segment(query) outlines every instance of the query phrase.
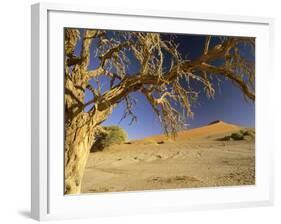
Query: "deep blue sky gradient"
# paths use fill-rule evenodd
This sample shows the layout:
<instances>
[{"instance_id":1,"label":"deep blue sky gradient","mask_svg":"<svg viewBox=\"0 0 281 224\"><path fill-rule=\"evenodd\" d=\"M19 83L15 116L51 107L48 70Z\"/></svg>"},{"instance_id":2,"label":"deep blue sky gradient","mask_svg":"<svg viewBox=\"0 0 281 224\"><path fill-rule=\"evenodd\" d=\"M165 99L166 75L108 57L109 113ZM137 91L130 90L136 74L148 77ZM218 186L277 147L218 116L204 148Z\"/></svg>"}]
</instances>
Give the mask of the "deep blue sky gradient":
<instances>
[{"instance_id":1,"label":"deep blue sky gradient","mask_svg":"<svg viewBox=\"0 0 281 224\"><path fill-rule=\"evenodd\" d=\"M221 120L246 127L255 127L255 103L248 101L246 101L239 88L233 85L230 80L222 80L219 88L215 81L214 81L216 93L214 99L207 98L200 85L194 83L193 88L202 90L198 101L192 108L194 114L194 118L188 120L188 128L193 128L205 125L215 120ZM151 135L163 133L161 126L157 117L153 111L149 103L141 93L135 92L130 95L134 96L138 101L133 110L138 119L136 123L129 125L131 119L128 117L120 122L120 120L126 107L123 101L116 106L111 115L102 125L108 126L111 125L119 125L127 131L130 140L135 139L141 139ZM201 35L175 35L175 39L174 41L180 44L179 50L183 57L191 60L196 58L202 54L205 40L205 36ZM139 68L139 64L133 56L131 58L132 63L128 68L131 75L135 74ZM250 49L244 46L240 46L239 49L242 54L252 60L254 60L254 55L250 54ZM94 69L99 65L99 61L92 52L89 69ZM102 92L103 92L109 89L109 83L106 77L103 76L99 79L102 84ZM76 47L75 52L78 55L81 49L81 44L84 30L81 28L81 38ZM211 40L210 47L211 47L219 43L221 37L213 37ZM87 102L92 98L92 94L88 91L86 91L85 98L85 102ZM96 42L95 40L91 46L91 52L95 51ZM161 34L163 39L169 38L169 34ZM90 83L94 86L96 86L95 81L91 79ZM111 31L107 31L109 36L115 35ZM213 62L217 64L221 62Z\"/></svg>"}]
</instances>

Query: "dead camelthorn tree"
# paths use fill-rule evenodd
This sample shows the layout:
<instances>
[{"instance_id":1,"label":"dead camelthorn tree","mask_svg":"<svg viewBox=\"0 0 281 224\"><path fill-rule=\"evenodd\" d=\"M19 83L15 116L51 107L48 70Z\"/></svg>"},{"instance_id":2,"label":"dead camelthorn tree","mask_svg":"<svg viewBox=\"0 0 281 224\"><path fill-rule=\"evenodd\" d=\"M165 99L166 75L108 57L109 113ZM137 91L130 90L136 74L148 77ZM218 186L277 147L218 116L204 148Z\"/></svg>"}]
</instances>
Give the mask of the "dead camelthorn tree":
<instances>
[{"instance_id":1,"label":"dead camelthorn tree","mask_svg":"<svg viewBox=\"0 0 281 224\"><path fill-rule=\"evenodd\" d=\"M206 36L202 54L194 60L188 60L179 52L179 47L172 37L168 38L158 33L130 32L109 32L101 30L91 30L65 29L65 109L65 194L80 194L82 177L88 156L101 123L107 119L116 105L123 100L127 106L122 118L131 116L133 122L136 118L132 109L135 103L134 99L130 94L137 91L145 96L161 123L166 134L174 134L185 125L187 117L191 117L193 114L191 105L198 96L204 92L208 97L214 97L215 91L213 78L228 79L241 90L246 99L255 100L254 86L255 78L254 62L240 52L241 46L246 45L254 52L255 42L254 38L242 37L220 37L220 43L214 46L210 44L214 37ZM139 70L135 73L129 72L129 66L132 61L139 63ZM198 92L190 85L191 81L201 83L202 91ZM85 103L85 91L90 91L94 97ZM95 60L97 65L93 70L89 69L90 60ZM75 50L78 43L82 43L80 52L75 54ZM102 91L102 84L109 86L106 91ZM104 77L102 83L100 77ZM178 105L183 109L179 110Z\"/></svg>"}]
</instances>

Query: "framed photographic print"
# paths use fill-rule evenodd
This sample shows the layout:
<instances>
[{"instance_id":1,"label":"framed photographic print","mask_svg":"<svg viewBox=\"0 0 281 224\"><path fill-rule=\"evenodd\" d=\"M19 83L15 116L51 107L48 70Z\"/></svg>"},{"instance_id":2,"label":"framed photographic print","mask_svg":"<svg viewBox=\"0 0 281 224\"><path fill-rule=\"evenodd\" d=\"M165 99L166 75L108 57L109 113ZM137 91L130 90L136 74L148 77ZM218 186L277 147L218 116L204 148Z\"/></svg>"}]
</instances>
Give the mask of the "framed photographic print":
<instances>
[{"instance_id":1,"label":"framed photographic print","mask_svg":"<svg viewBox=\"0 0 281 224\"><path fill-rule=\"evenodd\" d=\"M270 107L267 99L271 81L272 35L273 20L269 18L246 17L180 12L111 10L79 6L42 3L32 5L32 200L32 217L39 220L66 218L89 217L213 208L272 205L273 195L272 143L270 133Z\"/></svg>"}]
</instances>

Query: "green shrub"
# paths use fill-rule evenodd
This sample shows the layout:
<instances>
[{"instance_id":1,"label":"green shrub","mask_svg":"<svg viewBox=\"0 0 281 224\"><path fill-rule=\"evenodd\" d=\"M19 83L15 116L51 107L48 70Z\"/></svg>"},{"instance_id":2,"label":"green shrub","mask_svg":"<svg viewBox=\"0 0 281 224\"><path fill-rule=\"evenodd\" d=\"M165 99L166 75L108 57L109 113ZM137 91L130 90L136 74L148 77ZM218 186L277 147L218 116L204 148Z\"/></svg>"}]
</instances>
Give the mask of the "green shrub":
<instances>
[{"instance_id":1,"label":"green shrub","mask_svg":"<svg viewBox=\"0 0 281 224\"><path fill-rule=\"evenodd\" d=\"M220 138L217 140L223 141L236 140L234 141L241 140L251 140L255 139L255 130L251 128L247 128L242 130L241 130L238 132L232 133L231 135L223 137L224 138Z\"/></svg>"},{"instance_id":2,"label":"green shrub","mask_svg":"<svg viewBox=\"0 0 281 224\"><path fill-rule=\"evenodd\" d=\"M114 144L120 144L126 142L128 138L128 136L125 130L122 128L118 126L107 126L109 127L104 127L108 134L105 139L108 145L108 146Z\"/></svg>"},{"instance_id":3,"label":"green shrub","mask_svg":"<svg viewBox=\"0 0 281 224\"><path fill-rule=\"evenodd\" d=\"M255 138L255 130L253 129L247 128L249 129L246 129L242 130L244 136L249 136L251 138Z\"/></svg>"},{"instance_id":4,"label":"green shrub","mask_svg":"<svg viewBox=\"0 0 281 224\"><path fill-rule=\"evenodd\" d=\"M103 127L103 131L100 131L96 136L95 142L93 146L91 151L99 151L104 149L112 145L116 144L120 144L126 142L128 138L128 136L125 130L118 126L105 126L107 127Z\"/></svg>"},{"instance_id":5,"label":"green shrub","mask_svg":"<svg viewBox=\"0 0 281 224\"><path fill-rule=\"evenodd\" d=\"M235 132L237 133L232 133L231 136L232 139L235 140L243 140L244 138L244 137L243 133L239 132Z\"/></svg>"},{"instance_id":6,"label":"green shrub","mask_svg":"<svg viewBox=\"0 0 281 224\"><path fill-rule=\"evenodd\" d=\"M231 140L231 136L226 136L221 138L217 139L220 141L227 141Z\"/></svg>"}]
</instances>

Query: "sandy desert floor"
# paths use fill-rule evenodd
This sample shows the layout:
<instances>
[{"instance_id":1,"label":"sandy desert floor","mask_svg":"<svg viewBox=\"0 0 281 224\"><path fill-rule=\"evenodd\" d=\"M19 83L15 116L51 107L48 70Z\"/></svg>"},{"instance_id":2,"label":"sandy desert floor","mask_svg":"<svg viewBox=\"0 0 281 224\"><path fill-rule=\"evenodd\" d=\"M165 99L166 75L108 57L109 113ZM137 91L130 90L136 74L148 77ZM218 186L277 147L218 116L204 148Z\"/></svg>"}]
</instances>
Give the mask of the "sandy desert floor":
<instances>
[{"instance_id":1,"label":"sandy desert floor","mask_svg":"<svg viewBox=\"0 0 281 224\"><path fill-rule=\"evenodd\" d=\"M175 141L167 139L165 136L155 136L141 140L132 141L130 144L115 145L103 151L91 153L86 168L82 184L82 193L109 192L163 189L190 188L199 187L227 186L242 185L251 185L255 184L255 144L254 140L229 141L219 141L218 138L224 137L233 132L241 129L241 127L221 122L188 131L181 132Z\"/></svg>"}]
</instances>

